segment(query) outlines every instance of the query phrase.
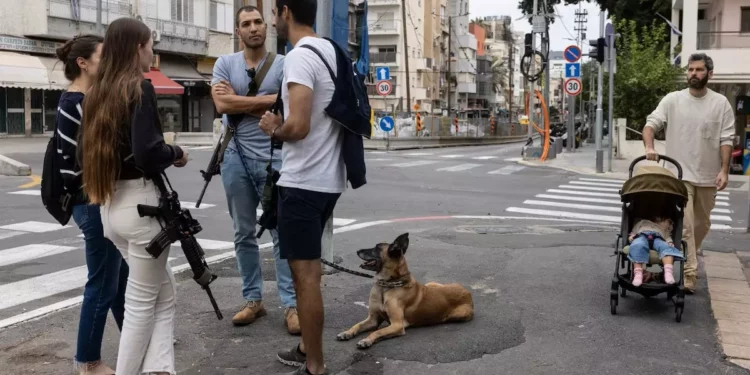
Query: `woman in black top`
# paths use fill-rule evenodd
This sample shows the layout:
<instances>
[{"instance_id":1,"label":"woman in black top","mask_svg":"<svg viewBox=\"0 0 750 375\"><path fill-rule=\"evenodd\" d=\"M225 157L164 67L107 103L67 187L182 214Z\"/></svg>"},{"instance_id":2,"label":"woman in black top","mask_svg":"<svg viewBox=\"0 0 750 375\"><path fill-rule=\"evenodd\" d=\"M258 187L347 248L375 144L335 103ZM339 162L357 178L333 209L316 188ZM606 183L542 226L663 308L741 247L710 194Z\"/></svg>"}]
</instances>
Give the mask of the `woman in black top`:
<instances>
[{"instance_id":1,"label":"woman in black top","mask_svg":"<svg viewBox=\"0 0 750 375\"><path fill-rule=\"evenodd\" d=\"M144 248L162 230L156 218L140 217L137 211L137 204L158 206L159 193L150 177L156 177L171 165L182 167L187 163L187 154L177 146L170 146L164 142L153 85L143 77L143 72L148 72L153 58L151 32L145 24L132 18L120 18L110 24L106 32L98 75L84 100L81 145L84 190L92 204L102 204L102 218L105 236L113 241L130 267L125 296L125 317L122 329L116 369L118 375L135 375L143 373L175 374L173 339L175 307L175 284L173 275L168 263L169 249L165 251L155 260Z\"/></svg>"},{"instance_id":2,"label":"woman in black top","mask_svg":"<svg viewBox=\"0 0 750 375\"><path fill-rule=\"evenodd\" d=\"M116 373L101 360L101 346L108 313L110 309L117 325L121 330L124 314L124 299L125 285L128 275L128 266L113 243L104 237L99 205L89 204L82 191L81 182L81 172L76 159L77 140L82 113L82 101L97 73L103 39L96 35L82 35L71 39L56 51L58 59L63 63L63 68L66 78L71 81L69 88L60 97L56 119L56 139L58 163L65 190L74 196L72 217L84 235L86 264L88 271L88 280L85 286L78 328L77 350L75 356L76 367L82 375L108 375Z\"/></svg>"}]
</instances>

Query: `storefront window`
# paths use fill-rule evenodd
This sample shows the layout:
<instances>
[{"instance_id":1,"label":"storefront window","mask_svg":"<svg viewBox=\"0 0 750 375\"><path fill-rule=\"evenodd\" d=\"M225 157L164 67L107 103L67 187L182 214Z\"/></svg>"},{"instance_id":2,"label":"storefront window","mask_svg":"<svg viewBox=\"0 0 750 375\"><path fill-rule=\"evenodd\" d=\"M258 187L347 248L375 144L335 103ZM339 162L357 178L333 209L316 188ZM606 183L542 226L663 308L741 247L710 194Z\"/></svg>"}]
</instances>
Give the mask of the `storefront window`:
<instances>
[{"instance_id":1,"label":"storefront window","mask_svg":"<svg viewBox=\"0 0 750 375\"><path fill-rule=\"evenodd\" d=\"M0 86L0 134L7 133L7 116L6 89Z\"/></svg>"},{"instance_id":2,"label":"storefront window","mask_svg":"<svg viewBox=\"0 0 750 375\"><path fill-rule=\"evenodd\" d=\"M45 131L49 132L53 132L55 129L56 118L58 103L61 95L64 91L52 90L44 91L44 127Z\"/></svg>"},{"instance_id":3,"label":"storefront window","mask_svg":"<svg viewBox=\"0 0 750 375\"><path fill-rule=\"evenodd\" d=\"M7 98L6 96L7 110L7 134L25 134L24 96L24 89L20 88L7 88L6 90Z\"/></svg>"},{"instance_id":4,"label":"storefront window","mask_svg":"<svg viewBox=\"0 0 750 375\"><path fill-rule=\"evenodd\" d=\"M182 111L181 109L182 97L175 95L158 95L158 101L157 108L162 126L164 132L178 132L182 131Z\"/></svg>"},{"instance_id":5,"label":"storefront window","mask_svg":"<svg viewBox=\"0 0 750 375\"><path fill-rule=\"evenodd\" d=\"M39 134L43 133L44 127L43 107L44 101L44 90L31 90L31 110L32 132L34 134Z\"/></svg>"}]
</instances>

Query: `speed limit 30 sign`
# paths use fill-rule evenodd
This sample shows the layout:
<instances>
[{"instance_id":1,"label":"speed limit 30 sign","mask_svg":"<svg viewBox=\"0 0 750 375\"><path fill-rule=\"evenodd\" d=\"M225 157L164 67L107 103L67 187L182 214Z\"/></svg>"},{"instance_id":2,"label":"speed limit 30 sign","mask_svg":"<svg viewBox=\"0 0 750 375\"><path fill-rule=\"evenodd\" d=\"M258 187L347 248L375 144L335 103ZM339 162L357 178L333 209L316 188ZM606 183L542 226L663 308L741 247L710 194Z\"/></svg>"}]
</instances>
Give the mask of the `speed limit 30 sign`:
<instances>
[{"instance_id":1,"label":"speed limit 30 sign","mask_svg":"<svg viewBox=\"0 0 750 375\"><path fill-rule=\"evenodd\" d=\"M382 96L386 96L391 94L393 88L391 82L386 80L382 80L378 82L376 86L378 94Z\"/></svg>"},{"instance_id":2,"label":"speed limit 30 sign","mask_svg":"<svg viewBox=\"0 0 750 375\"><path fill-rule=\"evenodd\" d=\"M582 90L582 84L579 78L569 78L565 81L564 85L564 89L567 94L573 96L577 96Z\"/></svg>"}]
</instances>

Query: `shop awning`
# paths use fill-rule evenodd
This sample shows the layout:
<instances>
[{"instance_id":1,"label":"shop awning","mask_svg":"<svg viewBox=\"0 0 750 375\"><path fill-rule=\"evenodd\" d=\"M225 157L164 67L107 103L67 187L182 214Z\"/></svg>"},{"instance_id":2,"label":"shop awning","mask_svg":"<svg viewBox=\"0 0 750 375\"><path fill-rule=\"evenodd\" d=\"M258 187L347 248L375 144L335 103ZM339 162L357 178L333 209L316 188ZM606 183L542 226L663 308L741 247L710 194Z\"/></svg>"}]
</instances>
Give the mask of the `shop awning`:
<instances>
[{"instance_id":1,"label":"shop awning","mask_svg":"<svg viewBox=\"0 0 750 375\"><path fill-rule=\"evenodd\" d=\"M47 68L42 62L39 57L14 52L0 51L0 87L19 88L40 89L45 90L50 89L50 82Z\"/></svg>"},{"instance_id":2,"label":"shop awning","mask_svg":"<svg viewBox=\"0 0 750 375\"><path fill-rule=\"evenodd\" d=\"M163 55L161 56L159 67L161 72L172 80L181 81L207 81L205 77L198 72L191 64L189 61L183 58L169 58Z\"/></svg>"},{"instance_id":3,"label":"shop awning","mask_svg":"<svg viewBox=\"0 0 750 375\"><path fill-rule=\"evenodd\" d=\"M144 74L145 78L149 79L153 85L157 94L174 95L182 95L184 92L184 87L169 78L158 69L152 68L150 72Z\"/></svg>"},{"instance_id":4,"label":"shop awning","mask_svg":"<svg viewBox=\"0 0 750 375\"><path fill-rule=\"evenodd\" d=\"M43 65L47 68L49 81L50 89L55 90L67 90L71 82L66 79L64 72L64 64L59 60L55 58L45 57L39 57L39 58Z\"/></svg>"}]
</instances>

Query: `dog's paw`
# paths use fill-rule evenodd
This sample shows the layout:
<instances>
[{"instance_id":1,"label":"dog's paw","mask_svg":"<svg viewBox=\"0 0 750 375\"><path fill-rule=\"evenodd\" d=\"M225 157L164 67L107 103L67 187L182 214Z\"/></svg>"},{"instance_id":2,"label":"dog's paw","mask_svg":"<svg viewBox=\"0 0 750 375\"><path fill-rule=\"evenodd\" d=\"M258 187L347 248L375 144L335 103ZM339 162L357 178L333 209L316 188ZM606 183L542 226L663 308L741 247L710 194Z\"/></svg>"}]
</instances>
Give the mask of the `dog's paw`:
<instances>
[{"instance_id":1,"label":"dog's paw","mask_svg":"<svg viewBox=\"0 0 750 375\"><path fill-rule=\"evenodd\" d=\"M346 332L339 333L336 337L337 340L340 341L345 341L349 340L355 336L349 333L345 331Z\"/></svg>"},{"instance_id":2,"label":"dog's paw","mask_svg":"<svg viewBox=\"0 0 750 375\"><path fill-rule=\"evenodd\" d=\"M373 344L373 342L367 339L362 339L364 340L360 340L357 344L357 347L360 349L366 349L372 346Z\"/></svg>"}]
</instances>

